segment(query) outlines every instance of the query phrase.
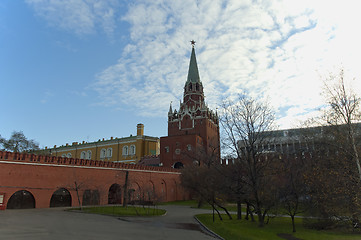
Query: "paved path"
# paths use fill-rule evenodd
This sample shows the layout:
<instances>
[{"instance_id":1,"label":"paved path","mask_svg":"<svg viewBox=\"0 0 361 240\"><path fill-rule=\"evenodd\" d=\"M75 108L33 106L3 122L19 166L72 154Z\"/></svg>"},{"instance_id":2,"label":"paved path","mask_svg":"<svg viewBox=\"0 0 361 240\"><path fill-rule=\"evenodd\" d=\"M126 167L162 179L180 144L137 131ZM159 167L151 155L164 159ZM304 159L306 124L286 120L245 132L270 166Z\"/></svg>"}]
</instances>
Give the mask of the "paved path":
<instances>
[{"instance_id":1,"label":"paved path","mask_svg":"<svg viewBox=\"0 0 361 240\"><path fill-rule=\"evenodd\" d=\"M144 217L140 218L136 217L115 217L64 211L61 209L40 209L12 210L0 211L0 240L23 240L40 240L44 239L59 240L86 239L85 240L131 239L148 239L157 239L193 240L214 239L214 238L202 232L199 225L193 217L195 214L208 212L210 211L199 209L194 209L183 206L161 206L161 208L166 209L168 213L164 216L154 217Z\"/></svg>"}]
</instances>

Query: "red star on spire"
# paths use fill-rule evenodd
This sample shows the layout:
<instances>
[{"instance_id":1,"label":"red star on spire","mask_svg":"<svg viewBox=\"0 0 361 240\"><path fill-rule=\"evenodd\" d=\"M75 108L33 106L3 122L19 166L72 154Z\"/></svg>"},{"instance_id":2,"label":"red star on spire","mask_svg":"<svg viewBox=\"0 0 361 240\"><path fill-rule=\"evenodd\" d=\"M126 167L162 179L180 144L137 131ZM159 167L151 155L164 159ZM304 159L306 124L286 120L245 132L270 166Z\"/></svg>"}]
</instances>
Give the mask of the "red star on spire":
<instances>
[{"instance_id":1,"label":"red star on spire","mask_svg":"<svg viewBox=\"0 0 361 240\"><path fill-rule=\"evenodd\" d=\"M192 46L193 47L194 47L196 42L197 41L192 40L190 41Z\"/></svg>"}]
</instances>

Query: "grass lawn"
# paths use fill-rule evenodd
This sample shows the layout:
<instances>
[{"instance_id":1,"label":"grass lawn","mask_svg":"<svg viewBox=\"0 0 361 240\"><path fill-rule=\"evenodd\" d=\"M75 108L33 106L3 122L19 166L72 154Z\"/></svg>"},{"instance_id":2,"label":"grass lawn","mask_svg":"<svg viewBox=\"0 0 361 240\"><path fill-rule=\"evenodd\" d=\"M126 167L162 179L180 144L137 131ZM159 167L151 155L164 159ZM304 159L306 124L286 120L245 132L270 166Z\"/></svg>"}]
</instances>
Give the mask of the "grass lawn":
<instances>
[{"instance_id":1,"label":"grass lawn","mask_svg":"<svg viewBox=\"0 0 361 240\"><path fill-rule=\"evenodd\" d=\"M189 206L192 208L198 208L198 202L195 200L188 200L184 201L176 201L170 202L160 203L160 205L174 205L185 206ZM236 212L237 211L237 207L236 204L228 203L226 206L227 210L231 212L232 211ZM212 210L212 207L208 203L204 202L202 206L199 208L204 209ZM243 207L242 207L242 211L245 212L247 208ZM223 211L221 208L217 207L217 208L219 211ZM244 206L244 204L241 205Z\"/></svg>"},{"instance_id":2,"label":"grass lawn","mask_svg":"<svg viewBox=\"0 0 361 240\"><path fill-rule=\"evenodd\" d=\"M126 207L120 206L98 206L96 207L83 207L83 212L88 213L102 214L106 215L123 216L156 216L163 215L167 212L163 209L159 209L154 207L138 207L130 206ZM77 209L69 209L72 210L80 210L80 208L75 208Z\"/></svg>"},{"instance_id":3,"label":"grass lawn","mask_svg":"<svg viewBox=\"0 0 361 240\"><path fill-rule=\"evenodd\" d=\"M201 214L196 216L200 221L210 229L227 240L237 239L238 240L262 240L285 239L276 236L281 233L286 234L290 234L299 239L308 240L320 240L324 239L329 240L361 240L361 234L347 234L328 231L320 231L307 229L302 226L302 219L296 219L296 228L297 232L293 234L292 231L292 227L290 218L280 217L270 219L270 222L262 228L258 228L258 223L244 220L228 220L227 216L224 216L224 220L220 221L217 215L214 223L212 223L212 214Z\"/></svg>"},{"instance_id":4,"label":"grass lawn","mask_svg":"<svg viewBox=\"0 0 361 240\"><path fill-rule=\"evenodd\" d=\"M185 200L183 201L175 201L167 202L159 203L159 205L173 205L184 206L197 207L198 203L197 201L193 200Z\"/></svg>"}]
</instances>

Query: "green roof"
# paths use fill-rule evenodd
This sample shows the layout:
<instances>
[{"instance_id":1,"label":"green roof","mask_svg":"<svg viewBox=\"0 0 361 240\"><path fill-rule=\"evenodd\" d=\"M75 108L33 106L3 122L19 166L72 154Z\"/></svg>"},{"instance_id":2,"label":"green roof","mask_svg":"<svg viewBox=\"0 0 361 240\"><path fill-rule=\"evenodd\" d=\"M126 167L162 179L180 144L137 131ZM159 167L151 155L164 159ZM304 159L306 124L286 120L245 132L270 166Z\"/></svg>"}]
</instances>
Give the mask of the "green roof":
<instances>
[{"instance_id":1,"label":"green roof","mask_svg":"<svg viewBox=\"0 0 361 240\"><path fill-rule=\"evenodd\" d=\"M195 51L194 47L192 47L192 51L190 61L188 74L187 81L186 83L190 82L195 83L200 83L200 79L198 70L196 58Z\"/></svg>"}]
</instances>

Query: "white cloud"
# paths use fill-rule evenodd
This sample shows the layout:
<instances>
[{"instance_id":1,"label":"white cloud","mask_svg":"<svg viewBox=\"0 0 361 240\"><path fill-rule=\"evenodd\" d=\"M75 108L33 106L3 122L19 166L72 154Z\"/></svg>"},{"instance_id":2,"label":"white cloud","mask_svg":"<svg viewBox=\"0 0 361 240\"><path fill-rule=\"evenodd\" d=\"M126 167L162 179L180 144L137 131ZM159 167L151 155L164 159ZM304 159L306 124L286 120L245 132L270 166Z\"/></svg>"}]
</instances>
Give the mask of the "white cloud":
<instances>
[{"instance_id":1,"label":"white cloud","mask_svg":"<svg viewBox=\"0 0 361 240\"><path fill-rule=\"evenodd\" d=\"M121 57L116 63L97 75L97 80L92 86L99 94L101 104L118 107L130 108L142 115L151 116L166 116L170 100L176 109L183 93L183 88L187 75L191 47L188 42L194 38L197 42L196 48L198 65L208 102L213 109L221 100L244 91L254 96L269 99L274 108L282 110L279 122L282 127L291 127L296 121L312 114L322 102L320 95L322 82L321 77L328 71L336 71L342 62L351 76L361 79L361 69L357 65L361 50L360 45L361 35L356 33L356 23L361 21L357 1L275 1L241 1L237 0L199 1L186 0L182 1L150 1L140 0L128 5L127 13L117 20L116 13L116 2L88 0L80 1L27 0L34 8L38 14L53 24L77 34L93 33L99 24L108 35L116 30L116 21L127 21L130 25L130 42L123 50ZM360 89L360 80L355 87Z\"/></svg>"},{"instance_id":2,"label":"white cloud","mask_svg":"<svg viewBox=\"0 0 361 240\"><path fill-rule=\"evenodd\" d=\"M243 91L250 92L253 96L268 97L276 109L291 107L299 112L291 111L286 112L281 125L290 127L290 121L319 106L321 99L319 95L321 83L317 72L331 65L327 63L333 55L336 39L334 26L327 21L329 17L318 5L314 9L312 3L299 4L278 1L272 4L268 1L263 2L231 1L194 2L190 1L171 3L160 1L153 3L138 0L138 4L130 5L127 15L123 19L131 24L132 45L125 48L126 56L119 60L124 71L115 75L112 66L99 75L96 85L99 92L108 89L107 96L121 104L128 104L141 109L142 114L165 114L170 101L174 102L181 97L188 67L190 47L185 44L192 38L198 40L197 55L199 68L208 102L215 108L220 99L235 95ZM106 88L115 84L116 88ZM114 74L108 79L109 72Z\"/></svg>"}]
</instances>

